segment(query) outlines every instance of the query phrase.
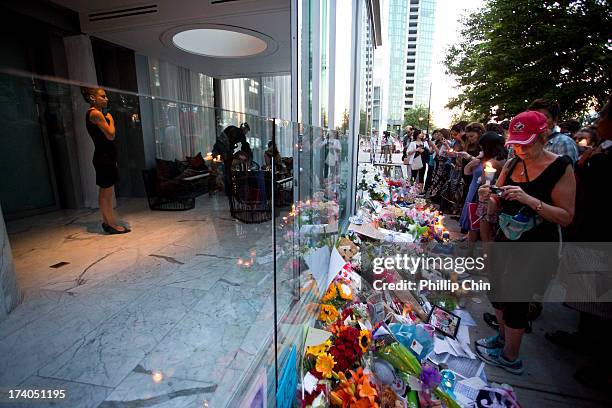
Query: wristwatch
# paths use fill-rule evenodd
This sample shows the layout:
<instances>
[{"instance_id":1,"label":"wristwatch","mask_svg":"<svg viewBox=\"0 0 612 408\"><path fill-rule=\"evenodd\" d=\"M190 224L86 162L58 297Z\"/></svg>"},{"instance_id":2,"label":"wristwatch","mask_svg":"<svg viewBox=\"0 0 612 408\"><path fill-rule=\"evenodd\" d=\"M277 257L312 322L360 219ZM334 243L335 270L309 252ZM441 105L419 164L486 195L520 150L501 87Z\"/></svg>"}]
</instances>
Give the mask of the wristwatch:
<instances>
[{"instance_id":1,"label":"wristwatch","mask_svg":"<svg viewBox=\"0 0 612 408\"><path fill-rule=\"evenodd\" d=\"M543 207L543 203L540 199L539 202L535 209L535 211L539 213L540 212L542 211Z\"/></svg>"}]
</instances>

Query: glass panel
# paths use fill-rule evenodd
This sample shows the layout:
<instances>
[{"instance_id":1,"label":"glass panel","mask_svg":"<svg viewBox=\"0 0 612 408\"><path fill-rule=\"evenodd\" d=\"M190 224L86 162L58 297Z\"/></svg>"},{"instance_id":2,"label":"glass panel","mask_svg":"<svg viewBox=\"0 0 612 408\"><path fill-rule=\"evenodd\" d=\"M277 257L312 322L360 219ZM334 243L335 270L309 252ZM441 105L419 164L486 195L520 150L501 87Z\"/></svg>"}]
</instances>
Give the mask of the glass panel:
<instances>
[{"instance_id":1,"label":"glass panel","mask_svg":"<svg viewBox=\"0 0 612 408\"><path fill-rule=\"evenodd\" d=\"M21 368L0 373L0 387L27 382L31 372L60 377L70 383L83 381L113 388L113 393L95 397L117 402L150 399L150 386L156 382L180 391L196 386L204 391L182 396L188 406L238 407L253 379L266 379L266 394L272 407L275 398L274 305L286 314L298 286L292 268L292 247L278 256L277 264L287 268L278 273L279 281L275 297L272 199L283 199L277 221L290 212L293 199L290 182L274 177L266 167L265 150L276 132L282 157L293 157L293 123L281 122L275 128L272 120L243 112L216 110L195 102L105 89L110 101L107 107L95 106L115 119L117 130L113 144L128 160L118 160L119 183L138 183L147 196L116 197L116 221L133 229L128 235L106 237L99 211L80 201L77 207L7 222L19 281L30 296L0 326L0 330L14 340L3 341L2 356L10 366ZM10 130L11 140L3 140L1 165L15 165L3 174L15 174L33 208L56 204L46 157L68 175L57 178L60 197L68 197L68 191L92 190L95 204L99 195L93 164L94 144L85 126L87 105L77 85L4 74L0 74L2 91L3 128ZM244 139L251 147L253 161L231 160L232 171L224 178L226 159L212 160L216 141L246 121L251 129ZM63 149L45 150L44 134L65 142ZM21 159L28 170L19 172L11 157ZM2 192L2 210L11 209L11 200ZM198 76L193 77L199 90L209 85ZM245 149L246 143L237 143L228 153ZM227 179L231 196L227 197L221 183ZM273 194L274 183L289 187ZM207 98L204 91L195 96L200 101ZM26 255L35 244L36 255ZM68 394L76 396L81 390L73 389ZM28 326L19 323L27 315Z\"/></svg>"},{"instance_id":2,"label":"glass panel","mask_svg":"<svg viewBox=\"0 0 612 408\"><path fill-rule=\"evenodd\" d=\"M62 92L66 92L66 87L59 87L48 84L51 92L47 92L46 83L25 78L16 78L0 73L0 125L2 129L0 137L0 174L4 175L0 180L0 197L2 197L2 208L7 217L14 217L25 213L57 206L54 188L54 176L50 161L49 142L49 135L42 121L47 119L52 121L54 112L46 110L49 105L61 100ZM8 178L7 175L16 175Z\"/></svg>"},{"instance_id":3,"label":"glass panel","mask_svg":"<svg viewBox=\"0 0 612 408\"><path fill-rule=\"evenodd\" d=\"M15 360L35 352L37 358L26 361L23 372L36 370L71 381L99 382L116 390L106 397L111 401L148 398L151 381L182 387L182 381L211 384L205 392L188 397L194 406L240 406L253 383L262 380L270 407L275 403L277 383L288 373L296 374L298 359L289 359L293 350L300 357L305 327L313 325L317 311L313 306L322 293L312 276L312 253L322 248L329 251L348 216L350 122L344 117L335 130L257 116L244 105L244 111L216 109L201 104L209 100L209 79L154 61L148 67L155 96L106 89L109 105L93 107L117 119L116 147L125 146L126 161L118 160L121 185L124 173L145 192L146 197L117 197L115 212L119 224L129 226L133 231L115 240L105 237L98 209L66 210L44 216L48 223L59 228L44 228L43 237L57 243L30 260L30 276L23 275L29 289L72 293L57 310L40 317L33 314L31 323L17 331L32 340L11 350ZM96 171L91 163L95 146L85 124L85 111L89 110L80 86L66 82L43 81L6 75L2 77L16 95L39 92L47 107L75 137L75 144L65 162L78 184L71 187L90 191L97 200ZM279 90L288 88L287 78L263 78L256 89L275 90L262 98L266 112L286 113ZM168 81L175 75L187 75L193 87L175 94ZM40 120L37 111L30 111L30 122L42 123L43 131L59 133ZM10 232L41 220L34 218L8 225ZM6 114L7 129L21 124L17 117ZM23 274L25 258L17 257L18 274ZM48 259L60 259L59 263L49 273ZM44 322L53 322L59 330L49 331ZM58 190L70 187L62 178ZM84 338L84 344L74 344L74 338ZM241 151L251 154L243 163ZM107 378L103 367L113 367ZM19 384L27 378L12 378ZM77 207L90 207L82 202Z\"/></svg>"}]
</instances>

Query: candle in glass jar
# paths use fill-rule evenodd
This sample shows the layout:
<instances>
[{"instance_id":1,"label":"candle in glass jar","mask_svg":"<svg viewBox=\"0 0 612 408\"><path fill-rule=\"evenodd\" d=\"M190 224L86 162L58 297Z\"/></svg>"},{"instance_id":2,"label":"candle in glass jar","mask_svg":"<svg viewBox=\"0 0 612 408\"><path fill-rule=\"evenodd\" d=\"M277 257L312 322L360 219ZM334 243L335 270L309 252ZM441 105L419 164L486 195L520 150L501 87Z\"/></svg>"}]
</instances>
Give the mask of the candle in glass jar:
<instances>
[{"instance_id":1,"label":"candle in glass jar","mask_svg":"<svg viewBox=\"0 0 612 408\"><path fill-rule=\"evenodd\" d=\"M497 170L492 166L491 161L490 163L489 161L485 163L485 167L484 171L486 183L488 185L490 185L493 180L494 180L495 174Z\"/></svg>"}]
</instances>

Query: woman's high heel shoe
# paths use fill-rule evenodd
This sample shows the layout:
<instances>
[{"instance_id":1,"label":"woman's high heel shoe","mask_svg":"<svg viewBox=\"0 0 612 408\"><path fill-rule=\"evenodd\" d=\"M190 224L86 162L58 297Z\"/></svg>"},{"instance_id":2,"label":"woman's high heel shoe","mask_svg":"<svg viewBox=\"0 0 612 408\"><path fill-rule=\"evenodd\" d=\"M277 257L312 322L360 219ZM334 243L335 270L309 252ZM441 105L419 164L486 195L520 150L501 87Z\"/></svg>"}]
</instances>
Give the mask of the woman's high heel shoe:
<instances>
[{"instance_id":1,"label":"woman's high heel shoe","mask_svg":"<svg viewBox=\"0 0 612 408\"><path fill-rule=\"evenodd\" d=\"M127 233L132 231L126 227L122 227L125 229L123 230L118 230L107 224L103 223L102 225L104 230L109 234L113 235L116 234L122 234Z\"/></svg>"}]
</instances>

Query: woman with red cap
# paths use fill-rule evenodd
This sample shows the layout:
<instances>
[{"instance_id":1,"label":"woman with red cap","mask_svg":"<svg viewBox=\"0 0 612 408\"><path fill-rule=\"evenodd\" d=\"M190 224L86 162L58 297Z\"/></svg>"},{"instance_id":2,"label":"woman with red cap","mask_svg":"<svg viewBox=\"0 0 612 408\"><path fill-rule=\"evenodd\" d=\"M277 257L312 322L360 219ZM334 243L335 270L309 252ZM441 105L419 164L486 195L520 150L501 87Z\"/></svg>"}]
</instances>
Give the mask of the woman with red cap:
<instances>
[{"instance_id":1,"label":"woman with red cap","mask_svg":"<svg viewBox=\"0 0 612 408\"><path fill-rule=\"evenodd\" d=\"M541 295L547 281L556 271L558 264L558 244L561 240L561 228L570 224L573 218L576 187L571 159L566 156L559 156L544 149L549 131L546 116L536 111L525 111L513 118L510 124L507 144L514 145L515 157L507 162L500 174L494 195L488 185L479 188L480 201L489 200L490 210L498 212L499 228L494 240L500 242L535 242L549 244L527 245L513 244L507 252L512 255L503 257L503 263L494 268L499 285L497 290L493 287L492 298L500 330L496 335L476 341L476 350L479 357L488 364L500 367L514 374L522 374L523 366L519 353L522 336L528 324L529 304L533 295ZM520 272L537 270L539 276L527 275L521 280Z\"/></svg>"}]
</instances>

